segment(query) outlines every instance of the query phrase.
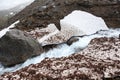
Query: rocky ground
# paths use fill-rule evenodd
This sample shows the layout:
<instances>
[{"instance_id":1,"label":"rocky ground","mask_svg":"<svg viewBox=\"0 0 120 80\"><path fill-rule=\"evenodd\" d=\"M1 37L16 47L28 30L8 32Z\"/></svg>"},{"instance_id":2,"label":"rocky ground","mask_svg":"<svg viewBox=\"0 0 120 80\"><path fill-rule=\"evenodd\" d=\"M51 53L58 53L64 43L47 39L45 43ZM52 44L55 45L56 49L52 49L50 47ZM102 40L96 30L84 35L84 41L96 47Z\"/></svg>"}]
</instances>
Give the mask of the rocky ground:
<instances>
[{"instance_id":1,"label":"rocky ground","mask_svg":"<svg viewBox=\"0 0 120 80\"><path fill-rule=\"evenodd\" d=\"M22 29L32 29L38 27L40 28L47 27L47 25L51 23L55 23L59 30L60 28L59 23L60 19L64 18L64 16L68 15L70 13L74 10L81 10L89 12L97 16L99 16L103 18L108 26L114 28L119 27L120 25L120 1L118 0L35 0L32 4L28 6L23 10L19 13L14 16L15 17L10 18L8 23L7 23L2 27L6 27L8 26L17 20L20 20L20 22L17 26L17 28Z\"/></svg>"},{"instance_id":2,"label":"rocky ground","mask_svg":"<svg viewBox=\"0 0 120 80\"><path fill-rule=\"evenodd\" d=\"M79 80L120 80L120 48L120 37L118 38L99 38L93 39L90 43L87 48L80 52L74 54L67 57L57 58L48 58L44 59L41 63L35 64L33 66L33 64L29 66L15 72L10 73L6 73L0 76L0 79L5 80L22 80L20 79L29 80L74 80L72 79Z\"/></svg>"}]
</instances>

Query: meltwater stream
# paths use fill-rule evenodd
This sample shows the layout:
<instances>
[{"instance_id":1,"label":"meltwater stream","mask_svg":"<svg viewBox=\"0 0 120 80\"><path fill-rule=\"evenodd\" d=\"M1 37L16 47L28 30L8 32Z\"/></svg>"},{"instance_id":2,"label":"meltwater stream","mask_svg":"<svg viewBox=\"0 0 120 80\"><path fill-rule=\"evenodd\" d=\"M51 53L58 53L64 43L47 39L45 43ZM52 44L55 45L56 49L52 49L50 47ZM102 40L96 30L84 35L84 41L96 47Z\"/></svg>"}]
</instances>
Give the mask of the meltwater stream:
<instances>
[{"instance_id":1,"label":"meltwater stream","mask_svg":"<svg viewBox=\"0 0 120 80\"><path fill-rule=\"evenodd\" d=\"M0 74L2 74L6 72L13 72L22 68L24 68L24 67L29 65L32 64L40 63L41 61L47 57L50 58L54 57L56 58L65 57L75 53L78 48L84 49L83 48L87 47L87 46L90 42L91 40L95 38L106 37L120 37L120 28L116 29L111 29L107 31L100 31L95 34L87 36L85 36L81 38L78 39L80 40L74 43L70 46L69 46L66 44L61 45L56 48L53 49L48 51L49 52L43 53L40 55L36 57L29 59L23 63L21 64L19 64L13 67L5 68L1 65L0 66Z\"/></svg>"}]
</instances>

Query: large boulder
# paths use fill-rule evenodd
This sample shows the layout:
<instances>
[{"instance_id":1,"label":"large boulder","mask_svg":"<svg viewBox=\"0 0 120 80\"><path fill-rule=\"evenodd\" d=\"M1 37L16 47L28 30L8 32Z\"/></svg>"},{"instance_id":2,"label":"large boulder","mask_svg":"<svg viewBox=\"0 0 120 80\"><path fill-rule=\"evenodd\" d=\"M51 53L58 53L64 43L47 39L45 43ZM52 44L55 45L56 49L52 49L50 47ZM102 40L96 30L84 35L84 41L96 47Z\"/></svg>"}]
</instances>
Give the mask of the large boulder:
<instances>
[{"instance_id":1,"label":"large boulder","mask_svg":"<svg viewBox=\"0 0 120 80\"><path fill-rule=\"evenodd\" d=\"M27 34L19 30L15 29L11 30L5 34L1 39L0 37L0 62L5 66L10 66L23 62L29 58L35 56L36 56L42 53L43 51L43 50L40 44L34 39Z\"/></svg>"}]
</instances>

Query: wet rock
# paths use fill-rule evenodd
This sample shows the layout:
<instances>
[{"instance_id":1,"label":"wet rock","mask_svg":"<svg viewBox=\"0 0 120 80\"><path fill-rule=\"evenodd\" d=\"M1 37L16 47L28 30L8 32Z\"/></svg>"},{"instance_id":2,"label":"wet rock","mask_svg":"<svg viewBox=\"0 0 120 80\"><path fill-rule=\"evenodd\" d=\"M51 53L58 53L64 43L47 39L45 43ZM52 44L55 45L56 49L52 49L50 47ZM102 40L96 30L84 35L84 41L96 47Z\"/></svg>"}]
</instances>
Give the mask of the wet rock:
<instances>
[{"instance_id":1,"label":"wet rock","mask_svg":"<svg viewBox=\"0 0 120 80\"><path fill-rule=\"evenodd\" d=\"M46 52L53 49L58 47L63 44L65 44L65 42L57 44L48 44L43 46L44 51Z\"/></svg>"},{"instance_id":2,"label":"wet rock","mask_svg":"<svg viewBox=\"0 0 120 80\"><path fill-rule=\"evenodd\" d=\"M11 66L17 64L18 64L25 61L26 60L31 57L36 56L42 53L43 51L43 50L40 44L34 39L27 34L19 30L15 29L11 30L5 34L1 39L0 37L0 62L5 66Z\"/></svg>"},{"instance_id":3,"label":"wet rock","mask_svg":"<svg viewBox=\"0 0 120 80\"><path fill-rule=\"evenodd\" d=\"M80 37L78 36L73 36L69 39L68 39L66 43L69 45L71 45L75 42L79 40ZM82 37L82 36L81 35L81 37Z\"/></svg>"}]
</instances>

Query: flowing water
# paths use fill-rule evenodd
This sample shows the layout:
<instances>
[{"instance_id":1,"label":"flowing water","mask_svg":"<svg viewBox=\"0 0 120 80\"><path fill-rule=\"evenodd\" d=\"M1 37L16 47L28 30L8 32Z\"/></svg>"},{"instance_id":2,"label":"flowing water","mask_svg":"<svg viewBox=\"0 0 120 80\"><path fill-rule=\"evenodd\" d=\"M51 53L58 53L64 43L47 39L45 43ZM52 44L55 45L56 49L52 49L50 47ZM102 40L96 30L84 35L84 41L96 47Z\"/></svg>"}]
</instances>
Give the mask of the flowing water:
<instances>
[{"instance_id":1,"label":"flowing water","mask_svg":"<svg viewBox=\"0 0 120 80\"><path fill-rule=\"evenodd\" d=\"M104 31L100 31L95 34L82 37L83 38L79 38L79 41L76 42L69 46L67 44L63 44L59 46L56 48L52 49L45 53L43 53L40 55L36 57L29 59L23 63L21 64L19 64L15 66L7 68L4 68L1 64L0 67L0 74L2 74L6 72L12 72L20 69L25 67L26 66L30 65L31 64L35 64L40 62L47 57L49 58L56 57L54 58L66 57L70 55L75 53L78 49L84 49L89 44L91 40L95 38L106 37L120 37L120 28L116 29L112 29Z\"/></svg>"}]
</instances>

